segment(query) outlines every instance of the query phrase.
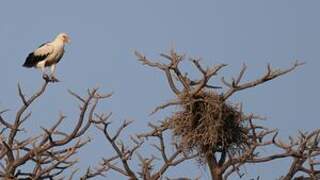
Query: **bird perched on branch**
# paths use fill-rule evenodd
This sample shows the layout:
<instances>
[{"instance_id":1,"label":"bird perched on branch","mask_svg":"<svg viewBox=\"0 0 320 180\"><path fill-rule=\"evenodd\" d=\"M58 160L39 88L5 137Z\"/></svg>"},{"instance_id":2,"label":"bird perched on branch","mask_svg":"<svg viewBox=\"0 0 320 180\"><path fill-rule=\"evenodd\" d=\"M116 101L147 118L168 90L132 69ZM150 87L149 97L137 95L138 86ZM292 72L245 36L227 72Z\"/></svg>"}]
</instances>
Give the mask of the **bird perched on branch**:
<instances>
[{"instance_id":1,"label":"bird perched on branch","mask_svg":"<svg viewBox=\"0 0 320 180\"><path fill-rule=\"evenodd\" d=\"M48 75L45 74L45 67L49 67L51 71L50 77L49 75L49 80L54 82L58 82L58 80L55 76L55 73L56 65L61 59L64 53L64 48L65 44L70 43L70 39L68 35L65 33L61 33L57 35L57 37L51 42L45 43L41 45L35 50L28 55L23 65L23 67L29 68L33 67L39 69L40 69L43 74L44 77L48 78Z\"/></svg>"}]
</instances>

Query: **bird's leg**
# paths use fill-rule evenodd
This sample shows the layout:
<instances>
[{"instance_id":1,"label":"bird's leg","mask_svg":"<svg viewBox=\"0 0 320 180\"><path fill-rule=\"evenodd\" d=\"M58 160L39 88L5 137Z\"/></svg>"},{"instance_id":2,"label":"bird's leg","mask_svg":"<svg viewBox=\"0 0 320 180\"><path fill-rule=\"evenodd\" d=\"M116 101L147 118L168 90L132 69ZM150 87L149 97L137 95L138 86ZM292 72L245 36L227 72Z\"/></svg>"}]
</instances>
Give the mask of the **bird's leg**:
<instances>
[{"instance_id":1,"label":"bird's leg","mask_svg":"<svg viewBox=\"0 0 320 180\"><path fill-rule=\"evenodd\" d=\"M36 67L39 69L40 69L43 79L46 79L44 80L48 81L50 80L49 76L45 73L45 63L39 62L41 63L38 63Z\"/></svg>"},{"instance_id":2,"label":"bird's leg","mask_svg":"<svg viewBox=\"0 0 320 180\"><path fill-rule=\"evenodd\" d=\"M46 80L46 81L50 81L50 77L45 73L45 69L43 68L41 68L42 78Z\"/></svg>"},{"instance_id":3,"label":"bird's leg","mask_svg":"<svg viewBox=\"0 0 320 180\"><path fill-rule=\"evenodd\" d=\"M59 81L55 76L55 74L56 64L52 64L54 65L51 65L50 69L51 67L51 73L50 77L53 82L59 82Z\"/></svg>"}]
</instances>

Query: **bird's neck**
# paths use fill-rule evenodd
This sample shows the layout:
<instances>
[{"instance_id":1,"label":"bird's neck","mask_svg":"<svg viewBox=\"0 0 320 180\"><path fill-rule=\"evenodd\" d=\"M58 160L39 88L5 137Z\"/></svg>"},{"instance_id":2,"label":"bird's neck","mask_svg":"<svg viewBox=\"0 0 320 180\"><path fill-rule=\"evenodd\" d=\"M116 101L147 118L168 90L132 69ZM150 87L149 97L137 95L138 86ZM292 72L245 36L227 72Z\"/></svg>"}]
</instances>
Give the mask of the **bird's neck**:
<instances>
[{"instance_id":1,"label":"bird's neck","mask_svg":"<svg viewBox=\"0 0 320 180\"><path fill-rule=\"evenodd\" d=\"M63 40L62 40L58 38L57 38L51 43L54 44L56 46L60 47L64 47L64 43Z\"/></svg>"}]
</instances>

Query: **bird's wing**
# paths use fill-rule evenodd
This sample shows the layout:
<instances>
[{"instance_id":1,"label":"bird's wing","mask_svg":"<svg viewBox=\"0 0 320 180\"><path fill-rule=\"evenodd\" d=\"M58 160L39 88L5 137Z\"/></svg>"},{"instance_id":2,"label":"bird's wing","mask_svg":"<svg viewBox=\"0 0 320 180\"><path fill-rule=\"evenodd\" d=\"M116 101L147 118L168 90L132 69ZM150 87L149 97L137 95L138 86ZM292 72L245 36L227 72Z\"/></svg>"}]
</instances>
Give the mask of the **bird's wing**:
<instances>
[{"instance_id":1,"label":"bird's wing","mask_svg":"<svg viewBox=\"0 0 320 180\"><path fill-rule=\"evenodd\" d=\"M65 50L63 48L62 51L57 58L57 63L60 61L64 54Z\"/></svg>"},{"instance_id":2,"label":"bird's wing","mask_svg":"<svg viewBox=\"0 0 320 180\"><path fill-rule=\"evenodd\" d=\"M38 47L35 51L34 51L30 53L26 59L24 64L22 65L25 67L31 67L35 66L38 62L45 60L52 52L53 54L54 48L50 43L45 43Z\"/></svg>"},{"instance_id":3,"label":"bird's wing","mask_svg":"<svg viewBox=\"0 0 320 180\"><path fill-rule=\"evenodd\" d=\"M52 45L49 44L51 43L45 43L41 45L33 52L35 56L45 56L51 54L54 50L54 49Z\"/></svg>"}]
</instances>

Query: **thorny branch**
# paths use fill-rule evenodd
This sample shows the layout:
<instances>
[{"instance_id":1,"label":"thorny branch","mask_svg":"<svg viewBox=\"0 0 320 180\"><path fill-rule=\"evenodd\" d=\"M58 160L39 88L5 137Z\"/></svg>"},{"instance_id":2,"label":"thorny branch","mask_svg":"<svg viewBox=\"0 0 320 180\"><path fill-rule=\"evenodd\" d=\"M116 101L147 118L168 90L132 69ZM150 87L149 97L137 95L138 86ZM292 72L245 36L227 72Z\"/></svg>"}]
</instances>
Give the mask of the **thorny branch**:
<instances>
[{"instance_id":1,"label":"thorny branch","mask_svg":"<svg viewBox=\"0 0 320 180\"><path fill-rule=\"evenodd\" d=\"M245 163L260 163L272 161L276 159L289 158L294 158L288 172L282 179L293 179L298 172L302 172L309 178L315 179L320 177L319 156L320 152L319 143L319 129L308 133L302 133L296 138L290 138L290 143L285 143L277 138L278 131L258 125L252 121L257 117L252 115L244 117L239 121L245 120L249 122L247 127L248 133L247 145L242 152L232 152L224 150L220 151L215 151L206 159L213 179L227 179L231 174L236 173L241 177L244 175L239 170ZM151 113L154 113L170 106L174 106L188 103L181 100L180 96L186 94L191 98L202 91L206 91L210 88L216 89L219 87L208 84L211 79L218 76L219 71L227 64L218 64L208 68L203 67L198 59L192 59L191 61L196 69L199 71L202 76L200 79L192 79L180 70L179 65L185 57L184 55L178 55L173 49L167 54L160 55L169 61L169 63L161 63L150 60L136 50L135 54L140 62L144 65L159 69L164 72L171 90L176 94L177 98L159 106ZM230 96L239 91L254 87L293 71L298 67L304 64L300 62L296 61L292 66L284 70L274 69L268 64L266 73L259 78L248 82L242 83L241 82L248 67L244 64L238 76L228 83L222 76L221 81L226 88L225 92L220 92L222 101L227 101ZM270 155L259 152L266 147L271 148L273 147L278 149L278 151ZM158 134L156 135L160 140L160 145L163 137ZM158 150L164 149L162 146L156 146ZM166 155L162 154L163 159L167 159Z\"/></svg>"},{"instance_id":2,"label":"thorny branch","mask_svg":"<svg viewBox=\"0 0 320 180\"><path fill-rule=\"evenodd\" d=\"M240 84L241 80L242 79L247 67L244 64L236 80L234 79L233 78L231 82L227 82L222 76L221 82L222 80L223 84L229 88L224 94L223 97L223 99L227 99L233 94L238 91L239 91L257 86L257 85L262 84L266 82L276 78L290 72L294 70L298 67L304 64L306 64L302 62L296 61L292 66L287 69L283 70L277 69L278 70L273 70L270 65L270 63L267 67L267 70L265 74L260 78L246 83Z\"/></svg>"},{"instance_id":3,"label":"thorny branch","mask_svg":"<svg viewBox=\"0 0 320 180\"><path fill-rule=\"evenodd\" d=\"M99 125L98 127L103 133L107 140L111 145L116 154L108 158L104 158L99 166L93 169L89 168L86 173L81 179L88 179L99 175L104 176L107 172L111 170L116 172L130 179L137 179L141 178L147 180L155 180L160 179L165 176L166 171L171 167L177 166L187 160L195 158L197 154L189 155L185 154L182 149L175 145L175 149L172 153L168 153L167 147L169 143L165 142L164 133L166 133L168 129L166 122L161 122L160 125L148 124L152 129L152 131L141 134L136 135L136 137L131 137L131 142L132 140L134 146L130 147L124 144L119 138L121 133L132 121L124 121L122 125L117 130L114 135L111 135L108 129L110 122L105 122L103 126ZM142 146L146 140L150 140L151 138L155 138L159 141L152 145L159 152L160 156L156 154L151 155L151 158L144 156L137 152ZM137 160L137 158L140 163L141 170L136 171L133 170L133 165ZM156 166L159 162L162 162L162 165ZM121 165L118 165L120 161Z\"/></svg>"},{"instance_id":4,"label":"thorny branch","mask_svg":"<svg viewBox=\"0 0 320 180\"><path fill-rule=\"evenodd\" d=\"M19 83L18 92L22 105L17 112L14 120L12 123L1 115L6 111L0 112L0 123L2 124L0 150L1 163L0 170L0 177L6 179L54 179L64 177L63 172L79 161L73 157L78 150L91 140L82 137L92 124L102 123L104 121L95 121L93 114L95 114L96 104L102 99L110 97L112 94L103 95L97 92L98 89L88 90L88 96L83 98L72 92L69 93L81 101L80 111L78 119L74 122L76 127L69 133L60 131L59 128L66 117L61 113L56 122L50 128L40 127L44 132L36 136L23 139L23 136L18 136L19 133L22 133L24 123L31 117L31 113L26 113L27 109L31 106L34 101L41 97L51 82L49 79L44 78L44 82L40 89L29 98L25 96ZM31 171L27 171L24 165L29 165Z\"/></svg>"},{"instance_id":5,"label":"thorny branch","mask_svg":"<svg viewBox=\"0 0 320 180\"><path fill-rule=\"evenodd\" d=\"M186 93L190 95L190 97L194 96L206 88L220 89L219 86L210 85L209 82L212 78L216 77L221 69L228 65L226 64L216 64L211 67L205 68L201 65L199 59L192 59L191 61L195 67L203 76L199 79L192 79L188 77L187 73L183 73L179 68L179 64L183 61L184 57L183 55L179 55L172 49L169 54L161 54L161 56L170 61L167 64L155 62L145 57L144 55L137 51L134 52L140 62L144 65L159 69L164 72L168 82L170 88L178 97L183 94ZM229 89L222 93L222 99L227 100L230 96L236 92L259 85L283 75L290 72L294 70L305 63L296 61L292 66L287 69L283 70L276 70L272 69L270 65L267 66L267 72L261 78L244 83L240 84L243 77L247 68L248 67L244 64L237 78L233 78L231 82L227 82L223 76L220 81ZM152 113L170 106L183 103L176 99L175 99L168 102L157 107ZM178 84L182 85L182 89L178 88ZM172 77L178 77L175 79Z\"/></svg>"},{"instance_id":6,"label":"thorny branch","mask_svg":"<svg viewBox=\"0 0 320 180\"><path fill-rule=\"evenodd\" d=\"M223 165L221 170L225 172L224 179L226 179L234 172L240 172L239 167L246 163L260 163L272 161L278 159L289 158L287 157L294 158L287 173L285 176L281 177L281 179L286 180L293 179L298 172L302 172L310 178L315 178L319 176L320 172L320 166L315 164L314 163L317 158L320 154L319 137L320 130L315 130L309 133L302 133L294 139L290 138L288 143L286 143L277 138L278 134L278 131L259 127L255 126L250 129L251 140L252 140L246 150L241 154L231 154L227 160ZM270 147L277 148L276 152L270 155L265 155L258 152L265 148L272 148ZM253 131L257 131L254 135Z\"/></svg>"},{"instance_id":7,"label":"thorny branch","mask_svg":"<svg viewBox=\"0 0 320 180\"><path fill-rule=\"evenodd\" d=\"M80 149L91 140L83 137L93 124L100 131L114 152L112 156L104 158L97 167L89 167L81 179L88 179L100 176L106 176L108 172L113 171L129 179L143 179L147 180L170 179L166 173L168 169L173 168L191 159L197 159L200 155L196 152L190 152L186 153L181 145L175 142L168 142L167 136L171 133L168 120L162 121L158 124L148 123L151 130L131 137L130 141L122 141L122 134L133 121L124 121L119 128L110 132L110 120L111 114L96 113L96 108L100 100L110 97L112 94L101 95L97 89L88 90L87 96L83 97L71 91L68 92L80 102L80 108L79 117L75 120L72 132L62 132L60 128L66 118L62 113L51 127L41 127L42 133L36 136L23 137L18 135L26 132L22 124L30 122L31 113L27 111L34 101L41 97L51 81L47 78L38 91L29 98L23 93L22 88L18 84L18 94L22 104L12 121L4 117L8 110L0 111L0 177L6 179L64 179L66 170L79 161L74 157ZM278 131L256 124L258 117L251 115L246 116L243 112L239 121L246 121L247 138L245 142L246 146L240 151L231 151L224 149L214 150L205 158L213 180L228 179L233 173L241 177L245 174L241 172L243 165L250 163L260 163L269 162L277 159L292 158L291 164L287 171L281 178L283 180L308 178L313 179L320 179L320 163L319 159L320 153L320 129L309 132L301 132L298 136L289 138L288 143L278 139ZM229 81L221 77L221 82L226 88L225 92L220 86L209 84L227 64L219 64L208 67L204 67L199 59L191 59L191 62L200 75L198 78L191 78L179 68L186 55L179 55L172 49L168 54L161 54L169 63L154 62L138 52L134 52L141 63L161 70L164 74L171 90L177 97L157 107L152 113L171 106L187 104L189 100L207 90L218 92L224 102L238 91L254 87L293 71L305 63L296 62L289 68L282 70L277 70L268 65L266 73L259 78L245 83L241 82L248 67L244 64L238 76ZM148 148L150 144L154 149L151 154L145 154L139 153L144 147ZM273 154L267 154L261 150L266 148L271 148L275 150ZM77 169L70 174L69 179L73 178L77 171ZM181 95L191 97L190 99L181 99ZM27 165L32 170L26 170L23 165ZM135 168L138 163L140 168Z\"/></svg>"}]
</instances>

